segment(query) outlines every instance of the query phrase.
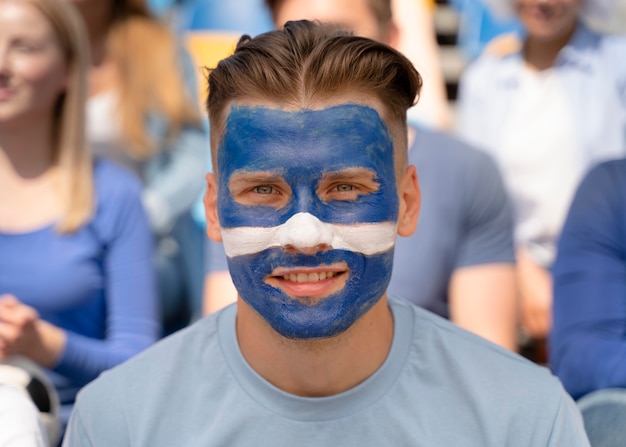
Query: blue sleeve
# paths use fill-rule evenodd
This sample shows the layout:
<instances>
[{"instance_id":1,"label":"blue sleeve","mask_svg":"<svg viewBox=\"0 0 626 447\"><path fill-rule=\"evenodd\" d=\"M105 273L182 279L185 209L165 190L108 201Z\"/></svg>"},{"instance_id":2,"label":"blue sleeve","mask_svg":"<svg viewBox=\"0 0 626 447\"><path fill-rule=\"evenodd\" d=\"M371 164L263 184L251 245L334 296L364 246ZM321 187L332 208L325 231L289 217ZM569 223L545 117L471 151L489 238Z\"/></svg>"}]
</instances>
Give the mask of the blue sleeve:
<instances>
[{"instance_id":1,"label":"blue sleeve","mask_svg":"<svg viewBox=\"0 0 626 447\"><path fill-rule=\"evenodd\" d=\"M572 204L559 241L557 258L553 268L554 290L553 328L550 340L550 362L555 373L562 381L568 392L575 398L597 389L612 387L626 387L626 159L602 164L591 171L582 182Z\"/></svg>"},{"instance_id":2,"label":"blue sleeve","mask_svg":"<svg viewBox=\"0 0 626 447\"><path fill-rule=\"evenodd\" d=\"M157 232L163 232L170 228L177 218L190 209L202 191L204 184L204 175L208 171L209 147L209 140L203 123L201 119L196 123L188 123L184 125L178 134L172 137L165 135L158 135L157 139L163 145L157 149L159 153L165 154L164 161L157 171L146 180L146 194L156 197L157 201L165 205L157 208L147 207L151 223ZM198 102L196 75L197 70L187 52L181 49L181 58L183 81L190 99L194 105ZM167 123L160 117L154 116L149 119L148 125L152 131L159 130L166 131ZM165 224L154 224L157 222L165 222Z\"/></svg>"},{"instance_id":3,"label":"blue sleeve","mask_svg":"<svg viewBox=\"0 0 626 447\"><path fill-rule=\"evenodd\" d=\"M104 340L87 337L68 331L66 347L55 370L60 373L84 383L94 379L102 372L126 360L154 343L160 335L160 322L153 257L153 239L141 201L141 184L127 172L120 172L101 162L96 188L106 189L107 193L99 193L98 209L94 221L94 228L100 233L105 251L103 267L104 277L106 332Z\"/></svg>"},{"instance_id":4,"label":"blue sleeve","mask_svg":"<svg viewBox=\"0 0 626 447\"><path fill-rule=\"evenodd\" d=\"M463 205L467 207L462 224L462 236L455 263L455 268L494 263L515 263L513 236L513 222L512 209L501 176L495 163L487 154L476 152L474 156L466 166L465 173L468 177L463 193L466 195Z\"/></svg>"}]
</instances>

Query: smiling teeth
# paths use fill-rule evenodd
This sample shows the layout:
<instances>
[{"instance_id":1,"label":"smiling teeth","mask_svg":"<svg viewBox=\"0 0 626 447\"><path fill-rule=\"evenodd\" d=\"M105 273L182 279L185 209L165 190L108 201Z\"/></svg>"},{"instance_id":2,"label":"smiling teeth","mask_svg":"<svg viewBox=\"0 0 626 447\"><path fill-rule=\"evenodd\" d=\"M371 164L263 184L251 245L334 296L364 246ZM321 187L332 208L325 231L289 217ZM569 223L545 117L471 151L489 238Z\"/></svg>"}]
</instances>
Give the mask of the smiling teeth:
<instances>
[{"instance_id":1,"label":"smiling teeth","mask_svg":"<svg viewBox=\"0 0 626 447\"><path fill-rule=\"evenodd\" d=\"M327 279L335 276L336 272L323 272L319 273L315 272L316 273L309 273L287 274L282 277L285 279L294 282L315 282Z\"/></svg>"}]
</instances>

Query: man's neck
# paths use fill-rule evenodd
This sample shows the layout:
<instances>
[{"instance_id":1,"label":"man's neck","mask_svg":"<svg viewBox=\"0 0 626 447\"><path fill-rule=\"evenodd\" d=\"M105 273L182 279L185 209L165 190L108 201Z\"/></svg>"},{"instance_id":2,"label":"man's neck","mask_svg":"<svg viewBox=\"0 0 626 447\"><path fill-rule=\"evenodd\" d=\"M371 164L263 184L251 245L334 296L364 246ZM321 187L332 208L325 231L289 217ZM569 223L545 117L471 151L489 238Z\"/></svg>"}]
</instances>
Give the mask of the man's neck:
<instances>
[{"instance_id":1,"label":"man's neck","mask_svg":"<svg viewBox=\"0 0 626 447\"><path fill-rule=\"evenodd\" d=\"M527 67L534 71L540 71L548 69L554 66L559 52L567 45L575 31L577 27L573 26L568 32L558 37L551 40L542 40L528 37L524 45L524 59Z\"/></svg>"},{"instance_id":2,"label":"man's neck","mask_svg":"<svg viewBox=\"0 0 626 447\"><path fill-rule=\"evenodd\" d=\"M267 322L240 298L238 299L237 332L238 342L244 358L255 371L275 386L291 394L308 397L318 397L334 395L349 390L371 376L384 362L390 350L393 337L393 318L385 295L350 328L344 333L332 338L312 340L298 340L286 339L272 329Z\"/></svg>"}]
</instances>

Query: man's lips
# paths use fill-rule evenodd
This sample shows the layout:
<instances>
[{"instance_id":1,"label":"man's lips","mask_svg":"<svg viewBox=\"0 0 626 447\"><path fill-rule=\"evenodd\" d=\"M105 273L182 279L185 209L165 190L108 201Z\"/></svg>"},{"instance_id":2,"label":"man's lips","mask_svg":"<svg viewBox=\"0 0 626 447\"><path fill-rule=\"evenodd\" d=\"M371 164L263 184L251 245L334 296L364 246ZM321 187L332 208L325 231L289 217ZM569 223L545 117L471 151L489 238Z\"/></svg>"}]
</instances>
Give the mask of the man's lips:
<instances>
[{"instance_id":1,"label":"man's lips","mask_svg":"<svg viewBox=\"0 0 626 447\"><path fill-rule=\"evenodd\" d=\"M277 268L266 279L266 283L282 290L289 296L296 298L303 297L318 299L324 298L336 292L344 287L349 271L348 266L343 263L339 265L323 266L312 268Z\"/></svg>"}]
</instances>

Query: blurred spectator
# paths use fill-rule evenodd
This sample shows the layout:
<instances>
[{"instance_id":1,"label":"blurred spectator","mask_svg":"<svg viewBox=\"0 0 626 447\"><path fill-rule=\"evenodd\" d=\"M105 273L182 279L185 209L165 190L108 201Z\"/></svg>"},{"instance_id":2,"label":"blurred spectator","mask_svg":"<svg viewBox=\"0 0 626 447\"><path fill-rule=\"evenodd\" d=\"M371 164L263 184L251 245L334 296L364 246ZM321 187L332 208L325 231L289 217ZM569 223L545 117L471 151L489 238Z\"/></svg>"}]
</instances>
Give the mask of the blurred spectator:
<instances>
[{"instance_id":1,"label":"blurred spectator","mask_svg":"<svg viewBox=\"0 0 626 447\"><path fill-rule=\"evenodd\" d=\"M410 110L409 117L411 121L439 128L449 128L453 123L447 100L443 75L434 29L433 7L431 0L391 0L394 18L392 45L409 57L420 72L424 80L424 85L419 104ZM263 0L239 0L235 2L228 2L220 0L190 0L178 2L174 10L174 26L180 30L193 31L202 30L225 31L254 35L273 29L272 19L267 9L263 7ZM319 0L319 9L327 9L329 4L335 4L335 8L341 8L341 2L336 3L329 0ZM372 0L371 5L380 11L385 1ZM276 25L282 26L280 17L274 17Z\"/></svg>"},{"instance_id":2,"label":"blurred spectator","mask_svg":"<svg viewBox=\"0 0 626 447\"><path fill-rule=\"evenodd\" d=\"M207 169L208 145L197 104L196 77L198 71L171 31L151 15L143 0L71 0L79 9L87 26L93 58L89 76L88 135L94 153L115 160L138 174L144 183L142 198L152 229L158 240L157 261L159 288L167 332L187 323L192 306L201 299L204 231L193 222L190 211L203 186L202 178Z\"/></svg>"},{"instance_id":3,"label":"blurred spectator","mask_svg":"<svg viewBox=\"0 0 626 447\"><path fill-rule=\"evenodd\" d=\"M263 4L263 0L239 0L235 1L213 0L180 0L175 8L175 26L181 31L187 31L208 30L234 32L238 34L246 33L252 35L256 35L272 29L272 21Z\"/></svg>"},{"instance_id":4,"label":"blurred spectator","mask_svg":"<svg viewBox=\"0 0 626 447\"><path fill-rule=\"evenodd\" d=\"M417 167L422 194L422 210L418 229L412 237L398 239L395 250L394 269L389 287L390 295L403 298L450 319L460 325L514 351L516 344L516 310L513 261L512 220L509 204L496 166L488 156L438 131L411 127L409 135L409 162ZM268 1L278 24L302 18L316 19L328 23L334 23L370 38L392 43L396 34L389 1L351 0L335 1L283 0L278 2ZM210 247L209 271L206 279L205 310L210 313L233 301L236 295L227 272L223 252L213 242ZM382 8L382 14L373 8L374 3Z\"/></svg>"},{"instance_id":5,"label":"blurred spectator","mask_svg":"<svg viewBox=\"0 0 626 447\"><path fill-rule=\"evenodd\" d=\"M451 5L458 11L460 18L457 40L457 44L467 58L472 60L479 56L487 45L495 38L506 33L521 33L521 25L517 19L509 13L508 4L499 3L509 3L510 0L461 0L450 0Z\"/></svg>"},{"instance_id":6,"label":"blurred spectator","mask_svg":"<svg viewBox=\"0 0 626 447\"><path fill-rule=\"evenodd\" d=\"M620 157L625 153L626 99L626 37L601 34L591 30L580 18L582 0L514 0L513 5L525 28L526 38L491 47L467 70L462 79L459 100L459 133L471 142L487 149L497 159L514 205L516 225L515 231L522 324L525 331L531 338L542 339L546 337L550 328L552 299L551 279L549 273L555 254L555 243L576 186L589 167L603 160Z\"/></svg>"},{"instance_id":7,"label":"blurred spectator","mask_svg":"<svg viewBox=\"0 0 626 447\"><path fill-rule=\"evenodd\" d=\"M550 339L551 343L550 360L555 374L560 378L568 392L575 398L587 395L581 403L586 425L593 445L612 446L623 445L626 434L626 349L625 329L626 325L626 218L626 159L603 163L591 170L579 187L564 225L554 269L554 326ZM604 439L606 443L599 443L598 439ZM608 443L611 436L615 443Z\"/></svg>"},{"instance_id":8,"label":"blurred spectator","mask_svg":"<svg viewBox=\"0 0 626 447\"><path fill-rule=\"evenodd\" d=\"M419 71L424 81L424 86L420 94L419 103L408 110L408 121L418 125L422 125L440 129L450 129L453 123L452 116L448 101L443 72L434 25L434 0L391 0L393 24L397 29L397 35L394 41L386 42L408 57ZM370 0L371 6L381 10L381 5L389 1Z\"/></svg>"},{"instance_id":9,"label":"blurred spectator","mask_svg":"<svg viewBox=\"0 0 626 447\"><path fill-rule=\"evenodd\" d=\"M369 22L363 22L361 12L351 16L349 10L353 3L349 1L322 0L313 2L303 1L266 1L272 13L275 25L279 28L283 26L287 18L299 17L303 19L317 18L324 21L330 16L342 20L337 24L352 30L358 35L369 37L378 32L374 19L389 22L388 29L383 30L383 41L407 56L419 71L424 81L424 87L420 95L419 103L409 110L409 120L415 124L444 129L452 126L452 119L447 100L444 81L434 28L432 4L427 0L369 0L365 7L377 13L374 15L370 14ZM386 18L381 15L382 11L388 11ZM297 13L307 12L305 16Z\"/></svg>"},{"instance_id":10,"label":"blurred spectator","mask_svg":"<svg viewBox=\"0 0 626 447\"><path fill-rule=\"evenodd\" d=\"M153 244L141 199L140 186L134 175L106 161L92 161L84 134L88 55L85 32L79 16L64 3L53 0L2 0L0 8L0 362L10 355L22 355L46 368L64 406L62 416L66 420L78 389L106 370L122 362L152 344L159 335L158 312L153 265Z\"/></svg>"}]
</instances>

